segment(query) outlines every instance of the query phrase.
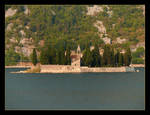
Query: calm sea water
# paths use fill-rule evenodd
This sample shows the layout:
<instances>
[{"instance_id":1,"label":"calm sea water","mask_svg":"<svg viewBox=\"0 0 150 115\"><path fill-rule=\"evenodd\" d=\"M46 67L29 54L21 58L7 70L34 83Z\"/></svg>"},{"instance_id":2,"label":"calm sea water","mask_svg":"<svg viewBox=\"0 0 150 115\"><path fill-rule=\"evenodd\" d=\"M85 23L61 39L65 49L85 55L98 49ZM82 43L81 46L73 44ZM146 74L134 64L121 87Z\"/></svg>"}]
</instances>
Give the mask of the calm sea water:
<instances>
[{"instance_id":1,"label":"calm sea water","mask_svg":"<svg viewBox=\"0 0 150 115\"><path fill-rule=\"evenodd\" d=\"M5 109L8 110L67 110L121 110L131 110L135 109L137 110L141 110L145 109L145 73L144 68L139 68L141 72L129 73L96 73L66 74L28 74L14 74L9 72L14 71L25 70L23 69L5 69Z\"/></svg>"}]
</instances>

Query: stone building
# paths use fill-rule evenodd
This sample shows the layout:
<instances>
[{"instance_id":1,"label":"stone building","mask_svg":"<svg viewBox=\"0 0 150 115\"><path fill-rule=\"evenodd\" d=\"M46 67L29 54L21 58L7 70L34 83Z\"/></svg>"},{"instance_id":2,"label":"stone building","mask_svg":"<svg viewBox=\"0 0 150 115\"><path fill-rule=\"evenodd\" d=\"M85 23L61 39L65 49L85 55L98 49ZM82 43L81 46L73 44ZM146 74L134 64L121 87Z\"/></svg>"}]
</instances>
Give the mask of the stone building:
<instances>
[{"instance_id":1,"label":"stone building","mask_svg":"<svg viewBox=\"0 0 150 115\"><path fill-rule=\"evenodd\" d=\"M79 44L78 46L76 54L75 52L72 52L71 55L71 66L76 66L80 67L80 62L81 64L80 60L82 56L81 50Z\"/></svg>"}]
</instances>

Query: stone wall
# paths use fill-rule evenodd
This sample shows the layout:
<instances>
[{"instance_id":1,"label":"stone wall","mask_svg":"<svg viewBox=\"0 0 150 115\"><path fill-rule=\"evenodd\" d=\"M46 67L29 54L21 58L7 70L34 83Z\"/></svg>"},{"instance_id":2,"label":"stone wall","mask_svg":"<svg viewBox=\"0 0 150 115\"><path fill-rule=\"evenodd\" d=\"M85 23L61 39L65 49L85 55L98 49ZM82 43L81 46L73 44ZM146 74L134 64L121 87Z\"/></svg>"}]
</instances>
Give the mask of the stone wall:
<instances>
[{"instance_id":1,"label":"stone wall","mask_svg":"<svg viewBox=\"0 0 150 115\"><path fill-rule=\"evenodd\" d=\"M81 72L126 72L126 71L125 67L96 67L98 68L94 67L96 68L90 68L86 67L82 68L81 66Z\"/></svg>"},{"instance_id":2,"label":"stone wall","mask_svg":"<svg viewBox=\"0 0 150 115\"><path fill-rule=\"evenodd\" d=\"M80 67L73 66L69 65L41 65L41 73L70 73L77 72L81 72Z\"/></svg>"},{"instance_id":3,"label":"stone wall","mask_svg":"<svg viewBox=\"0 0 150 115\"><path fill-rule=\"evenodd\" d=\"M73 73L88 72L126 72L126 67L101 67L89 68L85 66L86 67L80 67L68 65L41 65L41 73Z\"/></svg>"},{"instance_id":4,"label":"stone wall","mask_svg":"<svg viewBox=\"0 0 150 115\"><path fill-rule=\"evenodd\" d=\"M143 64L130 64L130 67L145 67L145 65Z\"/></svg>"}]
</instances>

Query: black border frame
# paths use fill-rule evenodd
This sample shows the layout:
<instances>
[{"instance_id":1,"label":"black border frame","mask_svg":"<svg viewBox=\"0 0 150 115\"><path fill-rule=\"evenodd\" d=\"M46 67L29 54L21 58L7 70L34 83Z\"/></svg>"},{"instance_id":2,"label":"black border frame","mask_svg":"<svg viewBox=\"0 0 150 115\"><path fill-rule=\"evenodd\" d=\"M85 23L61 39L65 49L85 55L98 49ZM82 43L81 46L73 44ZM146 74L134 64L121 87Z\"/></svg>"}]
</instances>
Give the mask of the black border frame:
<instances>
[{"instance_id":1,"label":"black border frame","mask_svg":"<svg viewBox=\"0 0 150 115\"><path fill-rule=\"evenodd\" d=\"M137 112L142 111L148 112L150 107L150 101L148 95L148 83L150 80L148 79L150 79L148 74L150 61L149 62L150 57L148 53L150 52L148 46L148 41L150 38L149 33L148 35L149 27L149 20L150 20L148 16L150 9L150 3L148 3L148 0L67 0L52 0L54 1L46 0L25 0L27 1L19 0L1 0L2 2L2 4L0 4L1 13L0 14L4 14L0 17L1 18L0 21L2 23L0 27L0 31L2 36L0 40L1 49L0 58L1 58L0 62L1 66L0 71L2 76L0 77L1 79L1 91L4 91L0 94L4 94L2 96L2 105L0 109L1 110L4 112L5 111L139 111ZM63 5L67 4L74 5L81 4L79 5L96 4L105 4L126 5L145 5L145 26L146 30L145 32L146 36L145 40L146 44L145 49L146 49L145 54L145 110L5 110L5 61L4 57L5 55L5 39L4 41L5 36L4 32L5 22L5 11L4 9L7 4L11 5L16 4L20 5L23 4L31 5L29 4L36 5L48 5L46 4L55 5Z\"/></svg>"}]
</instances>

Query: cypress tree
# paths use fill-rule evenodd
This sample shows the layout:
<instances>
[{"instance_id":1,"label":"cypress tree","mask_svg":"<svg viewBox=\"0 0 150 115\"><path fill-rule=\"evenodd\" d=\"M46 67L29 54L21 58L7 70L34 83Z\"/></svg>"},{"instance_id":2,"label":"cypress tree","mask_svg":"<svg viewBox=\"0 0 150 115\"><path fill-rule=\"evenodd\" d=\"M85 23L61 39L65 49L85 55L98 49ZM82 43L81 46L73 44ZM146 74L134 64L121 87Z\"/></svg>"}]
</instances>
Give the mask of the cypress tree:
<instances>
[{"instance_id":1,"label":"cypress tree","mask_svg":"<svg viewBox=\"0 0 150 115\"><path fill-rule=\"evenodd\" d=\"M103 56L104 66L111 66L111 55L110 46L109 45L105 45L104 48L104 52Z\"/></svg>"},{"instance_id":2,"label":"cypress tree","mask_svg":"<svg viewBox=\"0 0 150 115\"><path fill-rule=\"evenodd\" d=\"M101 66L100 59L99 49L98 45L95 45L94 47L94 51L93 49L91 53L92 57L92 60L91 67L100 67Z\"/></svg>"},{"instance_id":3,"label":"cypress tree","mask_svg":"<svg viewBox=\"0 0 150 115\"><path fill-rule=\"evenodd\" d=\"M115 55L115 66L118 66L119 62L119 56L120 54L118 49Z\"/></svg>"},{"instance_id":4,"label":"cypress tree","mask_svg":"<svg viewBox=\"0 0 150 115\"><path fill-rule=\"evenodd\" d=\"M60 48L59 54L60 58L59 56L59 64L61 65L65 65L66 60L65 55L65 51L63 47L61 50Z\"/></svg>"},{"instance_id":5,"label":"cypress tree","mask_svg":"<svg viewBox=\"0 0 150 115\"><path fill-rule=\"evenodd\" d=\"M103 57L103 66L106 66L107 64L107 48L108 47L104 46L104 50Z\"/></svg>"},{"instance_id":6,"label":"cypress tree","mask_svg":"<svg viewBox=\"0 0 150 115\"><path fill-rule=\"evenodd\" d=\"M56 64L60 64L60 60L59 62L60 58L59 60L60 57L60 54L58 50L56 50L56 57L55 58Z\"/></svg>"},{"instance_id":7,"label":"cypress tree","mask_svg":"<svg viewBox=\"0 0 150 115\"><path fill-rule=\"evenodd\" d=\"M51 46L49 49L48 54L49 52L49 64L56 64L56 51L54 47L55 46Z\"/></svg>"},{"instance_id":8,"label":"cypress tree","mask_svg":"<svg viewBox=\"0 0 150 115\"><path fill-rule=\"evenodd\" d=\"M111 53L110 46L107 46L107 66L111 66L112 61L111 58Z\"/></svg>"},{"instance_id":9,"label":"cypress tree","mask_svg":"<svg viewBox=\"0 0 150 115\"><path fill-rule=\"evenodd\" d=\"M33 49L32 58L31 59L34 66L37 64L37 56L35 48Z\"/></svg>"},{"instance_id":10,"label":"cypress tree","mask_svg":"<svg viewBox=\"0 0 150 115\"><path fill-rule=\"evenodd\" d=\"M66 55L66 63L64 64L69 65L71 65L71 56L70 58L71 53L69 48L67 48Z\"/></svg>"},{"instance_id":11,"label":"cypress tree","mask_svg":"<svg viewBox=\"0 0 150 115\"><path fill-rule=\"evenodd\" d=\"M40 63L44 65L45 64L49 64L49 57L48 53L46 49L44 49L41 51L40 58Z\"/></svg>"},{"instance_id":12,"label":"cypress tree","mask_svg":"<svg viewBox=\"0 0 150 115\"><path fill-rule=\"evenodd\" d=\"M131 62L132 57L131 54L130 48L128 48L127 47L126 52L124 55L124 60L125 66L129 66Z\"/></svg>"},{"instance_id":13,"label":"cypress tree","mask_svg":"<svg viewBox=\"0 0 150 115\"><path fill-rule=\"evenodd\" d=\"M119 53L119 66L123 66L123 54L121 53Z\"/></svg>"},{"instance_id":14,"label":"cypress tree","mask_svg":"<svg viewBox=\"0 0 150 115\"><path fill-rule=\"evenodd\" d=\"M89 48L86 48L82 58L82 62L83 66L89 66L90 68L92 61L92 55Z\"/></svg>"},{"instance_id":15,"label":"cypress tree","mask_svg":"<svg viewBox=\"0 0 150 115\"><path fill-rule=\"evenodd\" d=\"M111 66L115 66L115 60L114 49L112 47L111 52Z\"/></svg>"}]
</instances>

